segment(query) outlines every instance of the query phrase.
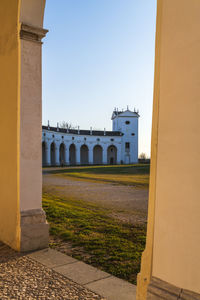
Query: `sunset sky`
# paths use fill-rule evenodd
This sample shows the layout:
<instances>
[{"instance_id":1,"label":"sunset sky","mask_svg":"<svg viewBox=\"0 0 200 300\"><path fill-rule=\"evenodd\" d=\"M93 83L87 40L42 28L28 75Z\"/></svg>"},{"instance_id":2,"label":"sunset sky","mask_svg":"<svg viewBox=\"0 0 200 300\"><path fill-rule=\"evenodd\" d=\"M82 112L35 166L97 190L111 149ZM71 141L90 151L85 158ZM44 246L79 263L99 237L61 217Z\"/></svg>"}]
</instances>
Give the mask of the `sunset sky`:
<instances>
[{"instance_id":1,"label":"sunset sky","mask_svg":"<svg viewBox=\"0 0 200 300\"><path fill-rule=\"evenodd\" d=\"M111 130L111 115L114 108L125 109L128 104L130 109L138 108L140 113L139 132L139 153L144 152L150 155L151 122L152 114L153 86L155 41L156 11L156 0L58 0L54 1L49 0L46 7L44 27L49 30L43 46L43 122L45 126L50 119L50 125L54 126L58 122L66 121L75 126L79 125L81 129L87 129L91 126L95 129L104 129Z\"/></svg>"}]
</instances>

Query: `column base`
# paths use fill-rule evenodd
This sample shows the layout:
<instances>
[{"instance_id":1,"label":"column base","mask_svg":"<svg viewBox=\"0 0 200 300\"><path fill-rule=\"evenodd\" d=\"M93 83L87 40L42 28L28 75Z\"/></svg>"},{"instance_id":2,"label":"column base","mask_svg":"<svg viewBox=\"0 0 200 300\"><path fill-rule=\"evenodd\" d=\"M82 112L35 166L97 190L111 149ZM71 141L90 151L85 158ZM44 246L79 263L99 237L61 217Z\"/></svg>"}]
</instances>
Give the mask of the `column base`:
<instances>
[{"instance_id":1,"label":"column base","mask_svg":"<svg viewBox=\"0 0 200 300\"><path fill-rule=\"evenodd\" d=\"M33 210L21 211L21 236L20 251L24 252L42 249L47 248L49 244L49 226L46 220L46 216L44 211L41 209L35 209Z\"/></svg>"},{"instance_id":2,"label":"column base","mask_svg":"<svg viewBox=\"0 0 200 300\"><path fill-rule=\"evenodd\" d=\"M185 290L172 285L157 278L153 277L150 282L147 292L147 300L178 300L176 299L183 300L200 300L200 294L195 293L191 291Z\"/></svg>"}]
</instances>

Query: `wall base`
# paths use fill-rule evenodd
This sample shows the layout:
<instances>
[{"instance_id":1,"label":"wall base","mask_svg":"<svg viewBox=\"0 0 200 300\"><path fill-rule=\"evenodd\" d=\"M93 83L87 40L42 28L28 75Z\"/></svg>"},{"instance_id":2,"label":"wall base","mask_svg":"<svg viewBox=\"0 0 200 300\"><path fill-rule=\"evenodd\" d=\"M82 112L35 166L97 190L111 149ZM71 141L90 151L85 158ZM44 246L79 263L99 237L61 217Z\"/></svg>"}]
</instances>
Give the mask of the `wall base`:
<instances>
[{"instance_id":1,"label":"wall base","mask_svg":"<svg viewBox=\"0 0 200 300\"><path fill-rule=\"evenodd\" d=\"M46 217L45 212L41 209L36 209L34 210L22 211L21 214L21 238L20 251L24 252L42 249L48 247L49 241L49 226L47 222L46 221Z\"/></svg>"},{"instance_id":2,"label":"wall base","mask_svg":"<svg viewBox=\"0 0 200 300\"><path fill-rule=\"evenodd\" d=\"M148 287L147 296L147 300L200 300L200 294L196 294L196 293L179 288L172 285L157 278L153 277Z\"/></svg>"}]
</instances>

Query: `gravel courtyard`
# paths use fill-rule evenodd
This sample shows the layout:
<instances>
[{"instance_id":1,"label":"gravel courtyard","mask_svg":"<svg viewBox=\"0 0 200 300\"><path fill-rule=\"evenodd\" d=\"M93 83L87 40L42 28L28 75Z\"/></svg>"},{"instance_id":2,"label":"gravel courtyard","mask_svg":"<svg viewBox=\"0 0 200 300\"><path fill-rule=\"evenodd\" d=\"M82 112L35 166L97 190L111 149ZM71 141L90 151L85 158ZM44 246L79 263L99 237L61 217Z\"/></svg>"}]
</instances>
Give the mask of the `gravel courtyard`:
<instances>
[{"instance_id":1,"label":"gravel courtyard","mask_svg":"<svg viewBox=\"0 0 200 300\"><path fill-rule=\"evenodd\" d=\"M146 222L147 215L148 201L148 189L138 189L130 186L116 185L108 183L91 182L63 177L47 173L43 175L43 190L48 193L62 197L71 197L73 198L96 203L105 208L113 209L112 217L116 218L122 221L132 223L140 223Z\"/></svg>"}]
</instances>

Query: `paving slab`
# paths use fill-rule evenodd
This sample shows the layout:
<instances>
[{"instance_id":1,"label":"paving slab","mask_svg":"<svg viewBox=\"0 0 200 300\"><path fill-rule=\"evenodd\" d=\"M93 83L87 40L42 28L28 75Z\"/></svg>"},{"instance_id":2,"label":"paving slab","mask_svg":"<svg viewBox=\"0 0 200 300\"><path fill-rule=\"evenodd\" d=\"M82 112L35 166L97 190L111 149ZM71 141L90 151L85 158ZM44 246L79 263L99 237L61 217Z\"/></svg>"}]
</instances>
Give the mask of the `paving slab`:
<instances>
[{"instance_id":1,"label":"paving slab","mask_svg":"<svg viewBox=\"0 0 200 300\"><path fill-rule=\"evenodd\" d=\"M111 276L111 277L93 282L85 285L85 287L86 287L92 291L95 292L104 297L108 300L135 300L136 298L136 286L125 281L117 278L113 276Z\"/></svg>"},{"instance_id":2,"label":"paving slab","mask_svg":"<svg viewBox=\"0 0 200 300\"><path fill-rule=\"evenodd\" d=\"M51 249L45 249L40 251L34 252L27 256L41 263L47 267L50 268L52 268L65 265L68 264L75 263L78 261L71 257L61 253L55 250Z\"/></svg>"},{"instance_id":3,"label":"paving slab","mask_svg":"<svg viewBox=\"0 0 200 300\"><path fill-rule=\"evenodd\" d=\"M53 270L65 276L70 279L79 284L84 285L88 283L96 281L101 279L110 277L111 275L109 274L82 262L77 261L77 263L65 265L57 267L54 267Z\"/></svg>"},{"instance_id":4,"label":"paving slab","mask_svg":"<svg viewBox=\"0 0 200 300\"><path fill-rule=\"evenodd\" d=\"M76 283L82 286L99 295L107 300L136 300L136 286L113 276L108 273L102 271L89 265L72 258L55 250L50 249L46 249L29 254L28 257L29 257L37 262L39 262L46 267L59 274L67 278L65 280L71 280Z\"/></svg>"}]
</instances>

